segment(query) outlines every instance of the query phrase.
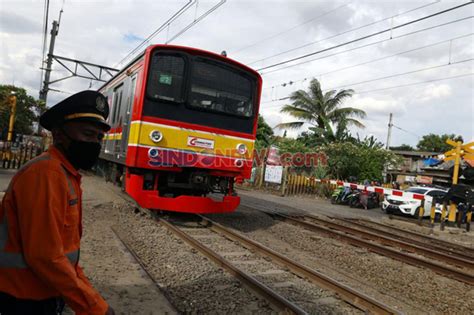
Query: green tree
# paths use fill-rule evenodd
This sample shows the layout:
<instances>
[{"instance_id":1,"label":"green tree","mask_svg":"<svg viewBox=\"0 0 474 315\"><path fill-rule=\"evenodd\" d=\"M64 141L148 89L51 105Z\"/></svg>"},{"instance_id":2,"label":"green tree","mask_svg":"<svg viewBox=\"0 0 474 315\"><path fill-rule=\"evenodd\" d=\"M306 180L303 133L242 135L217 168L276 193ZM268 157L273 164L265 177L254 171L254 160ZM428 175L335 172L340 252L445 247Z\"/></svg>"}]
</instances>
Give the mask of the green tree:
<instances>
[{"instance_id":1,"label":"green tree","mask_svg":"<svg viewBox=\"0 0 474 315\"><path fill-rule=\"evenodd\" d=\"M403 144L399 146L393 146L389 148L390 150L395 151L415 151L415 149L411 146L407 144Z\"/></svg>"},{"instance_id":2,"label":"green tree","mask_svg":"<svg viewBox=\"0 0 474 315\"><path fill-rule=\"evenodd\" d=\"M274 140L276 140L275 145L277 145L281 154L286 152L291 153L299 153L299 152L303 153L307 152L314 151L312 147L306 145L304 142L297 139L291 138L283 138L279 137Z\"/></svg>"},{"instance_id":3,"label":"green tree","mask_svg":"<svg viewBox=\"0 0 474 315\"><path fill-rule=\"evenodd\" d=\"M274 134L273 130L266 122L263 117L259 113L257 126L256 141L256 147L259 148L268 147L268 146L272 141Z\"/></svg>"},{"instance_id":4,"label":"green tree","mask_svg":"<svg viewBox=\"0 0 474 315\"><path fill-rule=\"evenodd\" d=\"M457 136L454 134L446 134L438 135L430 133L430 134L423 136L421 140L418 142L417 146L418 150L422 151L439 152L445 152L453 148L445 142L448 139L452 139L455 141L463 141L462 136Z\"/></svg>"},{"instance_id":5,"label":"green tree","mask_svg":"<svg viewBox=\"0 0 474 315\"><path fill-rule=\"evenodd\" d=\"M33 123L38 121L38 114L40 111L46 109L44 103L38 101L33 97L28 95L25 89L9 85L0 85L0 131L2 139L6 139L10 116L10 106L9 97L12 91L15 93L17 99L16 106L16 111L14 129L14 133L27 134L33 134Z\"/></svg>"},{"instance_id":6,"label":"green tree","mask_svg":"<svg viewBox=\"0 0 474 315\"><path fill-rule=\"evenodd\" d=\"M366 148L373 149L381 149L385 146L384 145L383 143L378 141L373 135L369 136L365 136L364 139L360 139L359 135L357 135L357 139L354 139L353 143L354 143L357 145L362 146Z\"/></svg>"},{"instance_id":7,"label":"green tree","mask_svg":"<svg viewBox=\"0 0 474 315\"><path fill-rule=\"evenodd\" d=\"M362 181L366 179L371 180L382 180L382 170L386 164L396 165L400 163L400 157L398 157L392 152L383 149L375 145L370 145L370 141L365 145L356 144L348 142L331 143L324 146L323 151L327 156L328 165L327 166L331 178L346 179L352 176L356 177L358 181Z\"/></svg>"},{"instance_id":8,"label":"green tree","mask_svg":"<svg viewBox=\"0 0 474 315\"><path fill-rule=\"evenodd\" d=\"M293 92L290 97L292 104L284 105L280 112L292 115L297 121L279 124L278 127L283 129L288 128L299 129L306 123L310 125L310 129L321 137L330 136L335 137L337 133L341 134L346 131L347 127L353 125L357 127L364 128L363 124L355 118L366 118L366 113L362 110L351 107L341 107L342 102L353 95L354 91L350 89L346 90L344 89L339 91L331 90L323 93L320 83L317 79L312 79L308 91L300 90ZM336 125L335 131L330 125Z\"/></svg>"}]
</instances>

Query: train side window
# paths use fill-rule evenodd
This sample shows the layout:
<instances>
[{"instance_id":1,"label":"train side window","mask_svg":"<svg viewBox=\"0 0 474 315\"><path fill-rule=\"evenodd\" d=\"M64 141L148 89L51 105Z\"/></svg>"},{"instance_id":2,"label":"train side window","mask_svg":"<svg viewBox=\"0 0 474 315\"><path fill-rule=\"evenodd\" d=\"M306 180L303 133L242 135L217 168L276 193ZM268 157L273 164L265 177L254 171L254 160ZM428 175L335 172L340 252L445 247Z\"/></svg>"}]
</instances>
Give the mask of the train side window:
<instances>
[{"instance_id":1,"label":"train side window","mask_svg":"<svg viewBox=\"0 0 474 315\"><path fill-rule=\"evenodd\" d=\"M166 55L158 53L152 57L148 78L147 93L150 98L158 99L173 102L183 102L184 94L184 81L185 61L183 57L178 55Z\"/></svg>"},{"instance_id":2,"label":"train side window","mask_svg":"<svg viewBox=\"0 0 474 315\"><path fill-rule=\"evenodd\" d=\"M112 122L115 123L116 123L118 118L120 115L120 109L122 101L123 88L123 84L121 84L121 85L114 89L113 104L113 113Z\"/></svg>"}]
</instances>

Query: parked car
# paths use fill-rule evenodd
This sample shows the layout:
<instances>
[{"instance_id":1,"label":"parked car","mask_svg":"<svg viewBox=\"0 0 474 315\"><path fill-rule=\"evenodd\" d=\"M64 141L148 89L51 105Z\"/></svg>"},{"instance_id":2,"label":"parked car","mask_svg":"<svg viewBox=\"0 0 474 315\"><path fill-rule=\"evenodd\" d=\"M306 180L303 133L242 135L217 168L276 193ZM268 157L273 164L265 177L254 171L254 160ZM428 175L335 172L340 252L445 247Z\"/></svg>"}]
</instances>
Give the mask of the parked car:
<instances>
[{"instance_id":1,"label":"parked car","mask_svg":"<svg viewBox=\"0 0 474 315\"><path fill-rule=\"evenodd\" d=\"M413 216L418 217L421 205L421 200L412 199L405 197L400 196L386 195L382 203L381 208L383 212L390 213L399 213ZM433 197L433 202L435 202L435 212L436 218L440 218L442 207L442 200L448 191L440 188L422 187L412 187L404 191L413 193L420 194ZM431 202L425 202L425 206L424 217L430 216Z\"/></svg>"}]
</instances>

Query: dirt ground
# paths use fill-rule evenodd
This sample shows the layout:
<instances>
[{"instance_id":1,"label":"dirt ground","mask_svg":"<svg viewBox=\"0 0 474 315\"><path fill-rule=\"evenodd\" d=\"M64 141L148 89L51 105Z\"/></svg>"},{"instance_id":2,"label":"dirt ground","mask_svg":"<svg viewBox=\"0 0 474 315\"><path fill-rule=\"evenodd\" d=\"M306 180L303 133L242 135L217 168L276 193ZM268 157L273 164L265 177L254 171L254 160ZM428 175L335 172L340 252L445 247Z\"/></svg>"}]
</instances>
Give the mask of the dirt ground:
<instances>
[{"instance_id":1,"label":"dirt ground","mask_svg":"<svg viewBox=\"0 0 474 315\"><path fill-rule=\"evenodd\" d=\"M175 314L176 312L163 294L142 270L140 266L126 250L111 228L115 221L117 206L125 202L107 190L105 182L93 177L85 177L83 185L83 220L84 232L81 244L81 263L86 274L108 303L115 309L117 314Z\"/></svg>"}]
</instances>

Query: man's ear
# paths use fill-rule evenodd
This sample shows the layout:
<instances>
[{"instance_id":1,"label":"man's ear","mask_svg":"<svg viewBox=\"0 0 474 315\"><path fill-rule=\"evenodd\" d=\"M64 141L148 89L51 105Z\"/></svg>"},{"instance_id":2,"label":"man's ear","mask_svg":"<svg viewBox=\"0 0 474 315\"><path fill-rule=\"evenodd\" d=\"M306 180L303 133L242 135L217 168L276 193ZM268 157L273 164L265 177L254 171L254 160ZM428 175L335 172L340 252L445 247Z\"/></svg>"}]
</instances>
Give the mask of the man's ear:
<instances>
[{"instance_id":1,"label":"man's ear","mask_svg":"<svg viewBox=\"0 0 474 315\"><path fill-rule=\"evenodd\" d=\"M53 142L54 144L59 145L67 143L67 139L62 128L58 127L55 127L51 130L53 138Z\"/></svg>"}]
</instances>

